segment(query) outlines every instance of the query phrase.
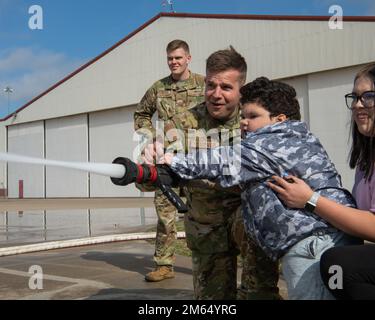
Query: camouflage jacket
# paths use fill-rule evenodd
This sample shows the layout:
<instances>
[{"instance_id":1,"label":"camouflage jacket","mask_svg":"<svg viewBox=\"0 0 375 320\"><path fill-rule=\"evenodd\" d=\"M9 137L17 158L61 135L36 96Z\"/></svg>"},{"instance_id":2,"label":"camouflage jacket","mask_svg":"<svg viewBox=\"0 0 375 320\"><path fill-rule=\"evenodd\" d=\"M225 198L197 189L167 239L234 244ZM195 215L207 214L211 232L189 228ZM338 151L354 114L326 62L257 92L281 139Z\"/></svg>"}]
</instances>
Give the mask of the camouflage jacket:
<instances>
[{"instance_id":1,"label":"camouflage jacket","mask_svg":"<svg viewBox=\"0 0 375 320\"><path fill-rule=\"evenodd\" d=\"M135 130L143 128L148 129L155 133L151 119L156 111L159 120L167 120L179 113L183 112L192 107L204 101L204 91L205 85L203 76L195 73L190 73L190 76L187 80L175 82L170 75L154 83L147 91L138 105L134 115L134 124Z\"/></svg>"},{"instance_id":2,"label":"camouflage jacket","mask_svg":"<svg viewBox=\"0 0 375 320\"><path fill-rule=\"evenodd\" d=\"M271 259L276 259L280 257L294 244L318 230L331 229L336 230L324 220L315 214L302 209L292 209L285 207L274 192L266 185L266 181L273 175L293 174L299 177L309 184L312 189L322 195L346 206L355 207L355 201L349 192L342 187L341 178L318 139L308 130L306 124L298 121L287 121L270 126L267 126L256 131L247 133L239 146L214 148L199 154L193 153L186 156L180 154L174 158L171 168L185 179L200 179L204 178L217 179L223 187L241 185L242 208L246 229Z\"/></svg>"},{"instance_id":3,"label":"camouflage jacket","mask_svg":"<svg viewBox=\"0 0 375 320\"><path fill-rule=\"evenodd\" d=\"M185 216L185 227L187 242L190 249L199 251L204 253L223 252L233 249L228 247L230 242L228 238L229 233L228 228L235 217L235 213L237 209L241 204L240 191L239 187L227 188L221 187L219 183L207 180L190 181L185 187L185 190L189 211ZM207 140L209 146L219 146L224 139L226 144L230 145L233 141L240 141L240 132L239 128L240 114L240 108L238 107L231 117L225 122L212 118L208 112L204 102L203 103L183 113L177 115L165 123L165 130L177 129L186 134L182 138L183 147L189 150L205 148Z\"/></svg>"}]
</instances>

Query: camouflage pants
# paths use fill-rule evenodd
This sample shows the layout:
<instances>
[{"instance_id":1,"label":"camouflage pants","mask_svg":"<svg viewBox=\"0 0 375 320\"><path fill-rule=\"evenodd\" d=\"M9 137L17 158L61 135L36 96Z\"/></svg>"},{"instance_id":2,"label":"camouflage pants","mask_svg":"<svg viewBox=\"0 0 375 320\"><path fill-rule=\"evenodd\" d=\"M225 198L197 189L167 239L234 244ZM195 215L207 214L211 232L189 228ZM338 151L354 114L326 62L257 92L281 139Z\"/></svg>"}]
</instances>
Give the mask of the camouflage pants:
<instances>
[{"instance_id":1,"label":"camouflage pants","mask_svg":"<svg viewBox=\"0 0 375 320\"><path fill-rule=\"evenodd\" d=\"M234 251L230 252L223 252L208 254L203 254L192 249L193 279L195 300L236 300L237 282L236 281L237 267L237 252Z\"/></svg>"},{"instance_id":2,"label":"camouflage pants","mask_svg":"<svg viewBox=\"0 0 375 320\"><path fill-rule=\"evenodd\" d=\"M238 209L226 226L227 238L226 251L221 251L218 244L218 252L207 252L207 250L198 250L198 248L192 248L193 278L195 298L201 300L212 300L257 299L280 299L277 286L278 280L278 263L271 260L266 257L261 249L254 244L247 236L244 229L242 215ZM237 291L237 256L240 251L241 253L243 267L240 287ZM222 228L218 228L218 236L215 238L222 238ZM189 219L185 219L186 228L189 229Z\"/></svg>"},{"instance_id":3,"label":"camouflage pants","mask_svg":"<svg viewBox=\"0 0 375 320\"><path fill-rule=\"evenodd\" d=\"M156 190L155 195L154 202L158 218L155 247L154 260L157 265L174 265L175 257L174 255L175 251L175 242L177 233L176 228L176 219L177 211L167 198L164 196L160 190Z\"/></svg>"}]
</instances>

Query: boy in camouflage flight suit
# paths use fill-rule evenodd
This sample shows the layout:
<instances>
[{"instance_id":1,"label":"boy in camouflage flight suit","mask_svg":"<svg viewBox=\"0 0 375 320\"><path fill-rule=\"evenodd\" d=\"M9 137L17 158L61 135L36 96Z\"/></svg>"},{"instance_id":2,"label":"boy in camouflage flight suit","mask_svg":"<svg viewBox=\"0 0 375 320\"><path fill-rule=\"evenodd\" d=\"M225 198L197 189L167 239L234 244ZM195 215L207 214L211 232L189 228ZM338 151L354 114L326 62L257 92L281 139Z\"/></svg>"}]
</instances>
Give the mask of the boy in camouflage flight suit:
<instances>
[{"instance_id":1,"label":"boy in camouflage flight suit","mask_svg":"<svg viewBox=\"0 0 375 320\"><path fill-rule=\"evenodd\" d=\"M180 40L174 40L168 44L166 49L168 66L171 72L169 76L162 79L154 83L146 92L138 106L134 114L134 124L135 130L141 134L146 132L151 134L155 139L155 131L151 119L156 111L159 119L165 121L177 114L183 112L192 107L200 103L204 100L204 76L189 72L188 65L191 60L188 44L184 41ZM174 277L173 271L176 234L176 228L175 224L177 211L160 190L156 190L155 195L154 202L158 218L154 260L156 264L156 269L145 276L146 281L160 281L165 279ZM142 191L155 191L152 189L148 189L144 186L136 185Z\"/></svg>"}]
</instances>

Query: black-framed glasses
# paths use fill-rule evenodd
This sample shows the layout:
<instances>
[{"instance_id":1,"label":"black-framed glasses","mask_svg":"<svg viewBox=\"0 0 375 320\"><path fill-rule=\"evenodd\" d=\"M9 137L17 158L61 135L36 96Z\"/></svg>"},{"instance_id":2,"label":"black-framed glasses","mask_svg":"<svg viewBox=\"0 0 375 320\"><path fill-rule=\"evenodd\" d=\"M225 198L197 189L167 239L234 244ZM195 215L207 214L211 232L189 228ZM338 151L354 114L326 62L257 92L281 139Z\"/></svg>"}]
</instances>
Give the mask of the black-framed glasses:
<instances>
[{"instance_id":1,"label":"black-framed glasses","mask_svg":"<svg viewBox=\"0 0 375 320\"><path fill-rule=\"evenodd\" d=\"M375 91L366 91L359 95L358 95L354 93L350 93L345 95L346 107L347 105L348 109L353 110L356 103L360 100L364 108L373 108L375 105Z\"/></svg>"}]
</instances>

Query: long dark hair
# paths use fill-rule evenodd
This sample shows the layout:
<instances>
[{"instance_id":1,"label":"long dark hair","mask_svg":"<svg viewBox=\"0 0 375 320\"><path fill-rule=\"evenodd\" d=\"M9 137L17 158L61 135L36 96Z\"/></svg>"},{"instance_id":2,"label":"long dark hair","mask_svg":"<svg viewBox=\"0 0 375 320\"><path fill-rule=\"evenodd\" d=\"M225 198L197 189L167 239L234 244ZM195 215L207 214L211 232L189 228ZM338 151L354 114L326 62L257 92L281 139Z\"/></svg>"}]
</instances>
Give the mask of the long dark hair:
<instances>
[{"instance_id":1,"label":"long dark hair","mask_svg":"<svg viewBox=\"0 0 375 320\"><path fill-rule=\"evenodd\" d=\"M374 115L375 113L373 109L371 115L373 123L369 136L365 136L359 132L358 127L352 116L351 123L351 130L352 144L349 156L349 165L352 169L356 167L363 171L365 175L365 179L368 181L372 177L374 169L375 157L375 142L374 135L375 137ZM373 64L368 65L358 72L354 80L354 85L357 80L361 78L366 78L372 81L375 87L375 63L371 63Z\"/></svg>"}]
</instances>

